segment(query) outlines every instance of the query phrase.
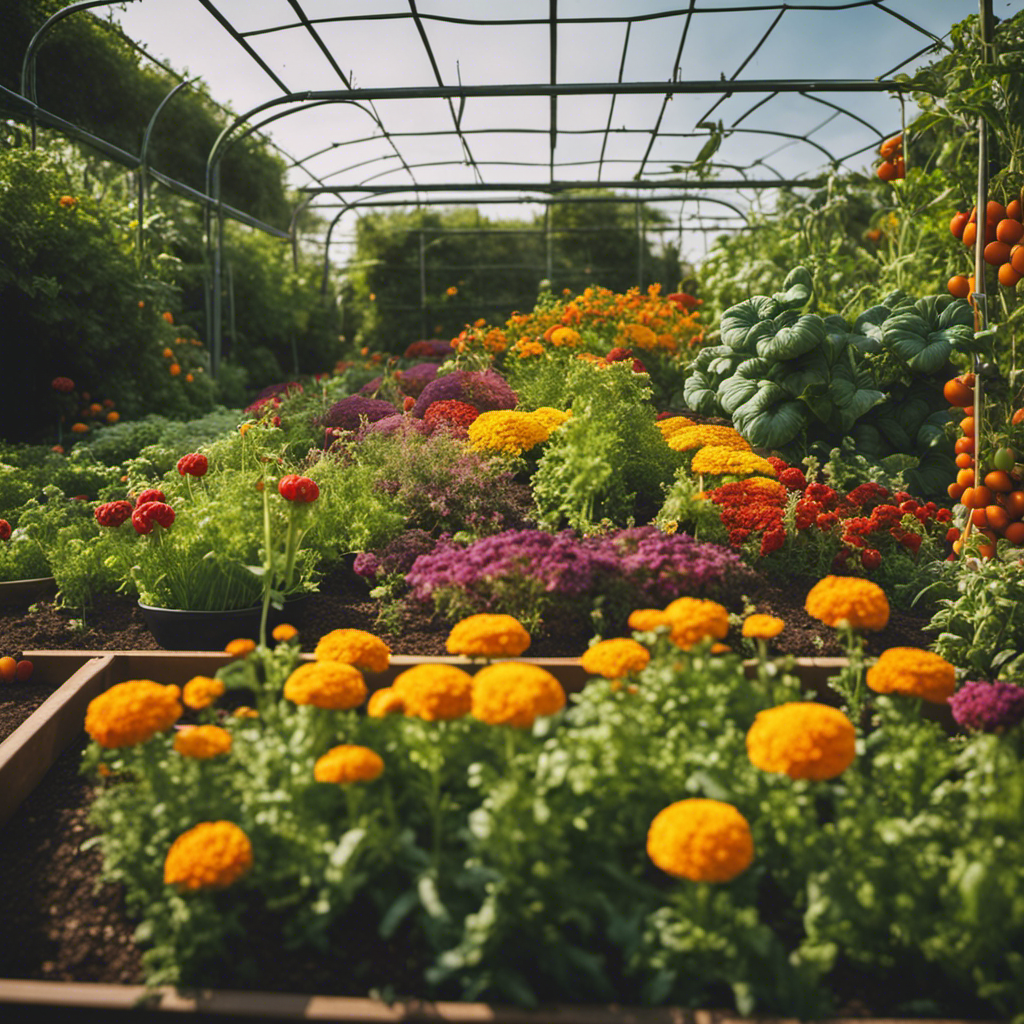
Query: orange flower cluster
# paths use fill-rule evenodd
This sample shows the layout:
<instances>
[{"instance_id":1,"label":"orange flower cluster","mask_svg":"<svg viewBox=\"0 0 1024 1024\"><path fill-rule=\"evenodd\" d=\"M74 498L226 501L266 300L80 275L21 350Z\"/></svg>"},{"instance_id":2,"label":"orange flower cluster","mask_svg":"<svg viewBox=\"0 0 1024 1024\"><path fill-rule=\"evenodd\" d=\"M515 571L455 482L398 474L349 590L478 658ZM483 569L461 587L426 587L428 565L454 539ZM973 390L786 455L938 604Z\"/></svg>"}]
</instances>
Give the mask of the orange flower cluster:
<instances>
[{"instance_id":1,"label":"orange flower cluster","mask_svg":"<svg viewBox=\"0 0 1024 1024\"><path fill-rule=\"evenodd\" d=\"M654 864L670 875L698 882L728 882L748 868L754 857L753 839L748 822L734 806L716 800L693 798L679 801L663 809L652 821L647 837L647 852Z\"/></svg>"},{"instance_id":2,"label":"orange flower cluster","mask_svg":"<svg viewBox=\"0 0 1024 1024\"><path fill-rule=\"evenodd\" d=\"M164 882L187 891L225 888L244 876L253 866L253 852L250 840L244 831L235 824L225 821L201 823L178 837L172 845L165 859Z\"/></svg>"}]
</instances>

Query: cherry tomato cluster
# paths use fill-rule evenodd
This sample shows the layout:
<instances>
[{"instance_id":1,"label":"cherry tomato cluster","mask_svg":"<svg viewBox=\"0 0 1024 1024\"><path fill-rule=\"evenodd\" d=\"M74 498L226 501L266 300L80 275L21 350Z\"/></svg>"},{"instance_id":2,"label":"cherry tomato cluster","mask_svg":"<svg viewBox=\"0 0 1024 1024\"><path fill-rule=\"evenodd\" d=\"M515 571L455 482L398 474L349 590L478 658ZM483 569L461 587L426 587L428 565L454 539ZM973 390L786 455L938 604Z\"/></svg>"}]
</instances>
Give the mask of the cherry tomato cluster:
<instances>
[{"instance_id":1,"label":"cherry tomato cluster","mask_svg":"<svg viewBox=\"0 0 1024 1024\"><path fill-rule=\"evenodd\" d=\"M883 141L878 150L883 159L876 169L877 176L882 180L887 182L905 179L905 162L903 152L903 134L898 134Z\"/></svg>"},{"instance_id":2,"label":"cherry tomato cluster","mask_svg":"<svg viewBox=\"0 0 1024 1024\"><path fill-rule=\"evenodd\" d=\"M957 479L948 489L949 496L970 510L968 522L964 530L951 526L946 539L952 543L954 554L959 553L969 531L976 530L985 538L978 551L984 559L995 555L997 541L1001 537L1018 547L1024 544L1024 466L1018 465L1018 452L1009 446L997 447L991 456L992 467L978 483L976 479L974 400L974 374L965 374L948 381L943 390L946 400L964 413L960 426L963 435L955 443Z\"/></svg>"},{"instance_id":3,"label":"cherry tomato cluster","mask_svg":"<svg viewBox=\"0 0 1024 1024\"><path fill-rule=\"evenodd\" d=\"M987 203L984 257L985 261L998 269L998 281L1004 287L1013 288L1024 275L1024 226L1022 203L1020 199L1015 199L1005 206L996 200L991 200ZM976 208L967 213L957 212L950 222L951 233L969 247L973 248L977 240L977 217ZM948 281L948 291L956 297L967 298L976 290L974 276L956 275Z\"/></svg>"}]
</instances>

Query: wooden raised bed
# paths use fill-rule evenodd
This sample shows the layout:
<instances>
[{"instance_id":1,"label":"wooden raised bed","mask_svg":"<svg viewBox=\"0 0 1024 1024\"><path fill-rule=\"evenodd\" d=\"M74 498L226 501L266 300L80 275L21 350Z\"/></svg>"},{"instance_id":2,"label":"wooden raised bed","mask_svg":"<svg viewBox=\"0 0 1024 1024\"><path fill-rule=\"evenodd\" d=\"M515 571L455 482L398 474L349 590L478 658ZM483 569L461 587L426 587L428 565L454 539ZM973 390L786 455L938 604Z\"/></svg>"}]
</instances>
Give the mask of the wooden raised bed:
<instances>
[{"instance_id":1,"label":"wooden raised bed","mask_svg":"<svg viewBox=\"0 0 1024 1024\"><path fill-rule=\"evenodd\" d=\"M250 991L149 989L142 985L0 979L0 1020L4 1022L52 1020L169 1024L173 1021L263 1021L332 1020L347 1024L432 1021L471 1024L724 1024L744 1020L731 1011L693 1010L669 1007L635 1008L611 1006L557 1005L534 1011L475 1003L402 1001L389 1005L372 999ZM181 685L196 674L212 675L230 657L213 652L61 652L25 651L44 676L65 674L66 682L0 746L0 824L8 819L65 749L80 736L88 701L115 683L137 677ZM842 658L798 659L797 672L807 686L825 694L827 679L843 665ZM579 690L588 678L576 659L521 659L540 664L559 677L568 692ZM419 658L395 656L388 671L368 677L371 687L387 686L399 672L424 661L468 664L464 658ZM832 1018L832 1024L854 1024L854 1019ZM856 1018L857 1024L881 1024L885 1022ZM750 662L747 675L755 675L756 665ZM782 1018L758 1018L765 1024Z\"/></svg>"}]
</instances>

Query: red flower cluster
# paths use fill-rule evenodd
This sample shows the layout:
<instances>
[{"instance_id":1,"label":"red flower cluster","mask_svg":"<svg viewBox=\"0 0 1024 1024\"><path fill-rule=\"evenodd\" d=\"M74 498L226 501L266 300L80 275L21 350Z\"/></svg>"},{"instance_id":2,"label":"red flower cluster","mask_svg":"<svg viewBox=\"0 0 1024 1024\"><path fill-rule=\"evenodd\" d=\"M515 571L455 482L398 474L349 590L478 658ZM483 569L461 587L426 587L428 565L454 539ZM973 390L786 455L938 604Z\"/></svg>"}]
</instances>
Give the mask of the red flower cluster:
<instances>
[{"instance_id":1,"label":"red flower cluster","mask_svg":"<svg viewBox=\"0 0 1024 1024\"><path fill-rule=\"evenodd\" d=\"M202 477L208 472L208 460L206 456L198 453L191 453L184 456L177 462L177 469L179 474L183 476L187 474L196 477Z\"/></svg>"},{"instance_id":2,"label":"red flower cluster","mask_svg":"<svg viewBox=\"0 0 1024 1024\"><path fill-rule=\"evenodd\" d=\"M151 533L155 525L159 525L167 530L175 520L175 512L170 506L162 502L150 501L136 507L131 516L133 526L138 534L147 534Z\"/></svg>"},{"instance_id":3,"label":"red flower cluster","mask_svg":"<svg viewBox=\"0 0 1024 1024\"><path fill-rule=\"evenodd\" d=\"M319 489L317 484L309 478L294 474L290 474L281 478L278 488L279 493L288 501L299 503L311 503L317 500L319 496Z\"/></svg>"},{"instance_id":4,"label":"red flower cluster","mask_svg":"<svg viewBox=\"0 0 1024 1024\"><path fill-rule=\"evenodd\" d=\"M432 427L442 423L467 429L479 415L479 411L471 404L455 399L443 399L432 403L427 408L423 417L424 421Z\"/></svg>"},{"instance_id":5,"label":"red flower cluster","mask_svg":"<svg viewBox=\"0 0 1024 1024\"><path fill-rule=\"evenodd\" d=\"M0 519L0 540L4 541L9 540L12 532L12 528L9 522L4 519Z\"/></svg>"},{"instance_id":6,"label":"red flower cluster","mask_svg":"<svg viewBox=\"0 0 1024 1024\"><path fill-rule=\"evenodd\" d=\"M102 504L95 509L94 516L99 525L106 527L116 528L133 516L133 506L129 501L119 500Z\"/></svg>"},{"instance_id":7,"label":"red flower cluster","mask_svg":"<svg viewBox=\"0 0 1024 1024\"><path fill-rule=\"evenodd\" d=\"M70 378L63 376L58 376L53 379L50 386L55 390L61 393L69 393L74 390L75 384Z\"/></svg>"},{"instance_id":8,"label":"red flower cluster","mask_svg":"<svg viewBox=\"0 0 1024 1024\"><path fill-rule=\"evenodd\" d=\"M148 503L157 502L164 503L166 499L163 492L155 488L150 488L141 492L136 500L136 508Z\"/></svg>"}]
</instances>

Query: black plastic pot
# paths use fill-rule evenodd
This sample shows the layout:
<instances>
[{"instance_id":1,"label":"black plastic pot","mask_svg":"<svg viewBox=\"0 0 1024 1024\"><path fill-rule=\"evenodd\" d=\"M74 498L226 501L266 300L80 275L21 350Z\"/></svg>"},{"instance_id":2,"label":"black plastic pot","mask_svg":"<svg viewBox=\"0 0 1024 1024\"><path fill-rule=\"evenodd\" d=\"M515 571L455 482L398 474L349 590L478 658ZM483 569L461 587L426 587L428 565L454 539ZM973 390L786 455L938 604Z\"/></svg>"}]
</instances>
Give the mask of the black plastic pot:
<instances>
[{"instance_id":1,"label":"black plastic pot","mask_svg":"<svg viewBox=\"0 0 1024 1024\"><path fill-rule=\"evenodd\" d=\"M257 640L261 616L261 606L215 611L197 611L161 608L145 605L140 601L139 606L146 623L160 646L168 650L221 651L232 639L243 638ZM298 627L311 595L301 595L287 600L282 611L271 606L268 613L267 633L277 625L287 622Z\"/></svg>"},{"instance_id":2,"label":"black plastic pot","mask_svg":"<svg viewBox=\"0 0 1024 1024\"><path fill-rule=\"evenodd\" d=\"M56 584L53 576L25 579L0 582L0 607L26 607L38 600L50 597L56 592Z\"/></svg>"}]
</instances>

